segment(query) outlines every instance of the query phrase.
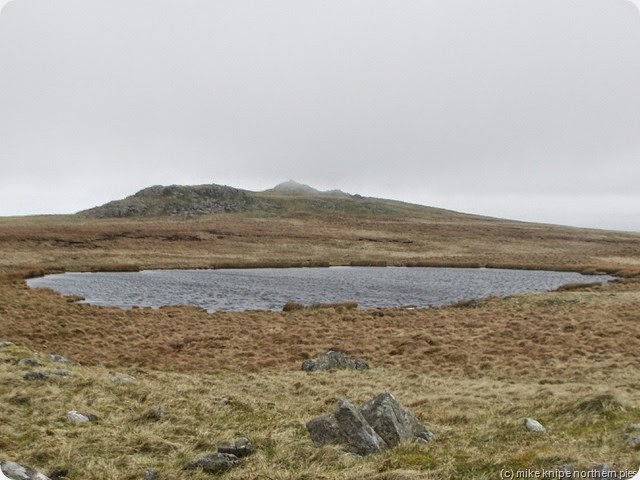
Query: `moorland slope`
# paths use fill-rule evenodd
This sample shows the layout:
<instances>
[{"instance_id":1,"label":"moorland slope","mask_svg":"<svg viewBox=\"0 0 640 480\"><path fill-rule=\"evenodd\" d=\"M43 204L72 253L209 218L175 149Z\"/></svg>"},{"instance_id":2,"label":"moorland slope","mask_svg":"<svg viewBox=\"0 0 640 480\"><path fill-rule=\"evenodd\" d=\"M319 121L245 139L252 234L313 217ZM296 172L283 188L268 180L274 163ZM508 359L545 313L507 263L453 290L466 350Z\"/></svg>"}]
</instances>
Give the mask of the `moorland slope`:
<instances>
[{"instance_id":1,"label":"moorland slope","mask_svg":"<svg viewBox=\"0 0 640 480\"><path fill-rule=\"evenodd\" d=\"M260 193L228 192L229 202L244 207L215 213L174 214L165 206L181 196L180 187L155 187L141 196L146 209L135 215L115 215L86 211L77 215L0 218L0 339L17 344L0 350L0 428L0 455L46 472L67 469L67 478L139 479L147 468L158 468L161 478L210 479L209 473L182 470L183 463L240 436L250 437L257 453L220 478L336 480L496 479L504 469L547 469L567 465L580 469L603 463L636 470L639 444L633 444L631 426L640 421L640 393L637 373L640 366L640 235L501 220L376 199L364 199L339 192L318 192L289 185ZM428 309L348 309L343 306L287 312L208 313L192 307L123 310L88 306L46 290L29 290L23 279L49 271L135 270L146 268L199 268L330 265L406 265L511 267L615 273L621 280L608 285L491 299L456 306ZM340 397L359 403L382 391L390 391L438 435L426 446L406 445L359 460L332 447L313 448L303 423L332 409ZM370 371L300 372L300 362L334 347L371 364ZM26 381L23 375L33 369L18 361L34 357L46 372L59 368L46 359L49 352L70 358L69 376L51 376L47 381ZM74 426L64 420L68 410L90 411L102 419L96 425ZM545 435L532 435L522 428L523 417L535 417L549 429ZM132 374L138 382L122 385L111 382L114 371ZM165 419L149 421L144 412L160 406L168 413Z\"/></svg>"}]
</instances>

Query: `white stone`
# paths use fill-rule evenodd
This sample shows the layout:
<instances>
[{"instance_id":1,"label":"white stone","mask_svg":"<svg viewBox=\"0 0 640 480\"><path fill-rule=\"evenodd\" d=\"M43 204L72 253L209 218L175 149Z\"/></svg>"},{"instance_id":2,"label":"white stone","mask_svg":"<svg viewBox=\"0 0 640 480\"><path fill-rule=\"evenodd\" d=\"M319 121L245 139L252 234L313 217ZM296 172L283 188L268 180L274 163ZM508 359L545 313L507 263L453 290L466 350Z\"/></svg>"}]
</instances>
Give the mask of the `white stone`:
<instances>
[{"instance_id":1,"label":"white stone","mask_svg":"<svg viewBox=\"0 0 640 480\"><path fill-rule=\"evenodd\" d=\"M67 412L67 420L71 423L83 423L90 422L90 418L89 417L74 410Z\"/></svg>"},{"instance_id":2,"label":"white stone","mask_svg":"<svg viewBox=\"0 0 640 480\"><path fill-rule=\"evenodd\" d=\"M527 429L528 431L533 432L541 433L546 431L545 427L536 420L532 418L526 418L524 421L524 425Z\"/></svg>"},{"instance_id":3,"label":"white stone","mask_svg":"<svg viewBox=\"0 0 640 480\"><path fill-rule=\"evenodd\" d=\"M116 372L112 378L112 382L115 383L130 383L135 382L138 380L136 378L130 375L118 373L117 374Z\"/></svg>"},{"instance_id":4,"label":"white stone","mask_svg":"<svg viewBox=\"0 0 640 480\"><path fill-rule=\"evenodd\" d=\"M44 475L29 468L23 466L14 462L8 462L0 461L0 480L51 480ZM10 474L10 477L6 476Z\"/></svg>"}]
</instances>

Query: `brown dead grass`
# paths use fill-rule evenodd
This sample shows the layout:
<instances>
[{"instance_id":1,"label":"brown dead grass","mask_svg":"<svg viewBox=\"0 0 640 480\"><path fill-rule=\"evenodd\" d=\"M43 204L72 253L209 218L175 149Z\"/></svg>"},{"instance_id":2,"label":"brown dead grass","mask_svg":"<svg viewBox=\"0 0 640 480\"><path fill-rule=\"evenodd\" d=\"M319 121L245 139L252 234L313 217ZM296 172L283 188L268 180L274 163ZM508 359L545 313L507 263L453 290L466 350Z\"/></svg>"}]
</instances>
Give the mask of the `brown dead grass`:
<instances>
[{"instance_id":1,"label":"brown dead grass","mask_svg":"<svg viewBox=\"0 0 640 480\"><path fill-rule=\"evenodd\" d=\"M309 309L286 312L207 313L195 308L134 309L96 308L67 301L52 292L27 289L20 277L48 270L100 270L237 266L329 265L334 264L485 265L604 271L630 276L638 273L625 262L601 263L598 258L640 259L640 235L470 218L457 219L323 218L253 218L236 215L222 215L192 220L84 220L73 217L38 217L1 220L0 324L5 338L30 347L61 353L83 362L189 371L210 371L218 369L295 369L301 360L333 347L377 364L447 374L576 378L580 375L603 375L612 370L636 367L640 333L636 321L640 314L638 282L619 283L608 287L485 300L477 308L399 309L364 311L339 308Z\"/></svg>"},{"instance_id":2,"label":"brown dead grass","mask_svg":"<svg viewBox=\"0 0 640 480\"><path fill-rule=\"evenodd\" d=\"M406 367L379 368L363 372L343 371L307 373L302 371L220 372L214 374L128 369L137 379L135 383L115 384L108 368L67 365L73 375L42 382L24 382L21 377L27 369L16 363L19 358L36 357L46 372L60 367L42 356L17 346L0 350L0 418L11 420L0 423L0 448L3 455L49 472L57 468L69 469L69 479L140 480L145 468L158 468L161 478L203 480L218 477L182 469L184 462L215 450L217 445L247 435L257 450L237 468L219 477L242 480L318 480L393 479L486 480L498 478L501 468L552 468L569 462L579 469L606 462L627 468L636 468L637 451L625 445L623 434L640 413L638 388L621 380L597 385L582 381L547 385L517 380L502 381L485 378L463 378L411 372ZM332 447L314 449L304 426L309 419L332 410L340 397L360 404L382 391L390 391L438 435L436 440L425 446L405 444L385 453L360 459ZM65 421L65 413L73 408L98 415L100 422L76 426ZM546 435L530 435L522 426L522 418L534 415L549 429ZM167 412L164 418L150 420L145 413L158 406Z\"/></svg>"},{"instance_id":3,"label":"brown dead grass","mask_svg":"<svg viewBox=\"0 0 640 480\"><path fill-rule=\"evenodd\" d=\"M158 467L164 478L211 478L207 473L182 471L182 463L237 437L248 435L259 451L241 467L224 475L227 479L497 479L501 468L549 468L569 462L582 467L604 462L637 469L637 451L626 445L622 433L628 424L638 421L640 348L640 235L445 216L400 220L389 218L252 218L240 215L222 215L192 220L84 220L74 217L41 217L0 219L0 338L20 345L0 351L0 445L3 456L40 468L69 467L72 478L139 479L145 467ZM22 279L47 271L82 271L160 268L339 265L361 265L492 266L616 273L626 279L609 285L477 301L446 308L420 309L347 309L343 306L278 312L207 313L194 307L123 310L82 305L47 290L30 290ZM439 439L425 448L408 445L360 461L333 448L313 449L304 428L304 421L330 410L342 396L359 403L386 389L435 429ZM82 364L71 367L75 376L42 383L23 382L15 356L35 356L24 347L45 353L58 353ZM299 371L302 359L336 348L372 364L372 371L307 374ZM64 422L65 411L85 408L104 418L100 425L76 428ZM521 429L524 416L536 416L550 429L547 436L530 436ZM141 378L133 385L112 385L108 371L117 367ZM139 423L146 409L159 405L168 410L166 421ZM217 404L224 395L234 398L227 408Z\"/></svg>"},{"instance_id":4,"label":"brown dead grass","mask_svg":"<svg viewBox=\"0 0 640 480\"><path fill-rule=\"evenodd\" d=\"M640 273L640 235L503 221L471 217L402 218L362 217L256 218L227 214L188 220L171 219L120 220L88 220L70 216L0 218L0 268L7 272L48 269L81 270L148 268L204 268L211 267L367 265L480 266L620 272L627 274Z\"/></svg>"},{"instance_id":5,"label":"brown dead grass","mask_svg":"<svg viewBox=\"0 0 640 480\"><path fill-rule=\"evenodd\" d=\"M542 293L476 302L473 308L452 308L367 310L332 308L299 310L288 312L228 312L208 313L198 308L174 307L123 310L72 303L48 290L31 290L22 284L4 283L0 287L3 302L0 312L4 338L35 349L67 355L77 361L115 367L121 365L167 370L208 372L220 370L298 369L301 361L329 349L341 350L379 366L393 366L440 375L490 376L496 378L523 377L572 381L584 377L603 378L615 371L639 369L640 333L640 283L617 284L591 291Z\"/></svg>"}]
</instances>

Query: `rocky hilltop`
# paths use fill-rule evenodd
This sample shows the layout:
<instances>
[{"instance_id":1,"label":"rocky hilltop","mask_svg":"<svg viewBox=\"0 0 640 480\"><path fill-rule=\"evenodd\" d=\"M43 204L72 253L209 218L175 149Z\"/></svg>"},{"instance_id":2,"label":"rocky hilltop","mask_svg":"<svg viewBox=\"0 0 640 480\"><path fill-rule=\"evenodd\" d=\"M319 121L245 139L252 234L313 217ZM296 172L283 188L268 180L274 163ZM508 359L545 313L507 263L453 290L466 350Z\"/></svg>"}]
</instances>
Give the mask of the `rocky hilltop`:
<instances>
[{"instance_id":1,"label":"rocky hilltop","mask_svg":"<svg viewBox=\"0 0 640 480\"><path fill-rule=\"evenodd\" d=\"M262 192L256 192L215 184L188 186L173 185L169 186L151 186L121 200L116 200L100 206L79 212L78 215L96 218L178 216L189 217L225 213L249 212L268 215L299 215L318 214L415 216L434 215L462 215L449 211L395 201L349 194L339 190L320 191L310 186L290 180Z\"/></svg>"},{"instance_id":2,"label":"rocky hilltop","mask_svg":"<svg viewBox=\"0 0 640 480\"><path fill-rule=\"evenodd\" d=\"M173 185L169 186L153 186L142 190L124 199L113 201L101 206L86 210L78 213L88 216L102 218L144 216L192 216L231 212L239 212L269 207L269 201L257 197L248 191L221 185L212 184L208 185L188 186Z\"/></svg>"}]
</instances>

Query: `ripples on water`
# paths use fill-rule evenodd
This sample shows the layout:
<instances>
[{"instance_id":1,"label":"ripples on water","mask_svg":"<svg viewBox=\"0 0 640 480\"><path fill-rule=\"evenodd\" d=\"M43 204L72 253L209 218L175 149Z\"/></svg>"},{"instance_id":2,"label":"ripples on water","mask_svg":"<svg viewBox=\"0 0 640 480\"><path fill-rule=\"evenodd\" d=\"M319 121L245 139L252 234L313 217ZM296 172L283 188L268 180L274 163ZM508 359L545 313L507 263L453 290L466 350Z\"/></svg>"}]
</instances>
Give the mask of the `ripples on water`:
<instances>
[{"instance_id":1,"label":"ripples on water","mask_svg":"<svg viewBox=\"0 0 640 480\"><path fill-rule=\"evenodd\" d=\"M287 301L294 301L306 305L354 300L362 307L388 307L414 305L420 307L450 304L458 301L491 296L504 296L519 293L550 290L571 282L605 282L612 277L582 275L577 273L494 269L403 267L333 267L327 268L239 269L202 270L150 270L138 272L72 273L50 275L28 280L28 285L37 288L50 288L64 295L77 295L85 298L85 302L95 305L124 307L157 307L169 305L195 305L211 311L224 310L280 310Z\"/></svg>"}]
</instances>

